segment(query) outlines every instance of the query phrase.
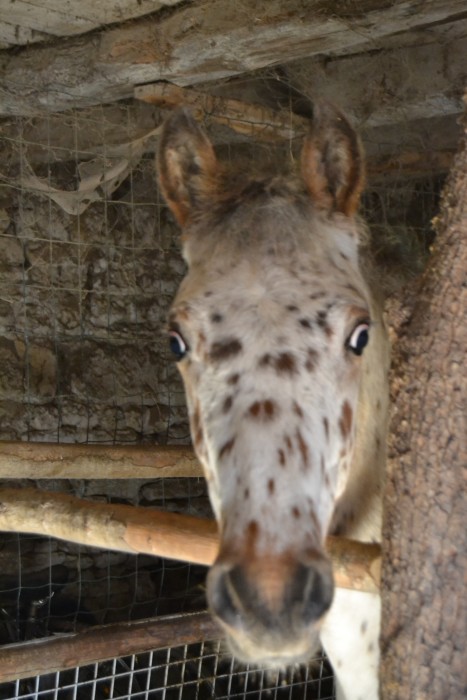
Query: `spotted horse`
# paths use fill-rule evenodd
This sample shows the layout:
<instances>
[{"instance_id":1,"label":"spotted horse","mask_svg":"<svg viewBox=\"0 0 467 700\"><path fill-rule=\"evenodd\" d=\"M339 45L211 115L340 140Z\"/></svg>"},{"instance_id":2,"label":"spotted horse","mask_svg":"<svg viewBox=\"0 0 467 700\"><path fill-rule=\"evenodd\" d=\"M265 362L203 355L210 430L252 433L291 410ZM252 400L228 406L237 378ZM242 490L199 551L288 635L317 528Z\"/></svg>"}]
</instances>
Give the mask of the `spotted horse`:
<instances>
[{"instance_id":1,"label":"spotted horse","mask_svg":"<svg viewBox=\"0 0 467 700\"><path fill-rule=\"evenodd\" d=\"M371 700L378 697L378 678L380 601L378 595L336 588L324 538L333 532L364 541L378 541L381 528L381 484L384 461L387 402L388 345L380 305L373 294L360 256L362 229L356 214L364 179L363 158L359 140L345 117L327 105L316 112L302 148L300 173L283 177L248 177L243 171L235 174L218 162L210 141L187 111L178 111L169 118L161 135L158 158L159 182L166 201L181 226L184 257L189 267L169 314L170 346L178 361L186 392L193 444L204 471L220 533L220 552L208 575L207 591L210 608L224 629L232 653L241 660L280 668L308 661L321 641L335 671L338 699Z\"/></svg>"}]
</instances>

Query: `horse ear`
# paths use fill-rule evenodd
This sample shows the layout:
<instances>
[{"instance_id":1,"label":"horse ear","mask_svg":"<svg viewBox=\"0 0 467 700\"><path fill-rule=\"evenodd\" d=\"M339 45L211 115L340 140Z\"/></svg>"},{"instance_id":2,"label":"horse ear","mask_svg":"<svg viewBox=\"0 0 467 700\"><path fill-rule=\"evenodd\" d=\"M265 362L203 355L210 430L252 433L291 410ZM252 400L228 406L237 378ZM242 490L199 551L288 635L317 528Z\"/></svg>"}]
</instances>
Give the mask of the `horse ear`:
<instances>
[{"instance_id":1,"label":"horse ear","mask_svg":"<svg viewBox=\"0 0 467 700\"><path fill-rule=\"evenodd\" d=\"M314 106L314 114L310 132L304 143L301 159L301 173L310 194L317 206L328 211L337 211L351 217L357 210L365 179L363 151L359 137L342 113L329 105Z\"/></svg>"},{"instance_id":2,"label":"horse ear","mask_svg":"<svg viewBox=\"0 0 467 700\"><path fill-rule=\"evenodd\" d=\"M214 185L214 177L218 169L217 161L211 144L207 137L190 114L184 110L178 110L168 119L163 128L159 143L157 163L158 175L160 186L165 199L172 212L181 226L185 224L202 202L207 200Z\"/></svg>"}]
</instances>

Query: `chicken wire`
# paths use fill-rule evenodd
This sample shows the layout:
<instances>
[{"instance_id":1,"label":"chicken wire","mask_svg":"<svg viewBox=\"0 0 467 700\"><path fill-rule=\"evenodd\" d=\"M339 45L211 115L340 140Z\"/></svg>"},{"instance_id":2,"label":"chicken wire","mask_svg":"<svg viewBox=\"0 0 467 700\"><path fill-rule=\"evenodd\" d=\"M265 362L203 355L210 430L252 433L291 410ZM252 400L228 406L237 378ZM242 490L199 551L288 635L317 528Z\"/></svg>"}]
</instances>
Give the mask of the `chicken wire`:
<instances>
[{"instance_id":1,"label":"chicken wire","mask_svg":"<svg viewBox=\"0 0 467 700\"><path fill-rule=\"evenodd\" d=\"M318 658L300 669L281 673L236 664L233 659L224 654L219 643L201 642L94 664L0 686L0 700L23 700L30 699L53 700L98 699L122 700L129 697L150 700L191 700L239 698L278 700L332 700L334 696L334 681L329 667L324 659Z\"/></svg>"},{"instance_id":2,"label":"chicken wire","mask_svg":"<svg viewBox=\"0 0 467 700\"><path fill-rule=\"evenodd\" d=\"M3 123L0 179L0 358L0 439L8 440L122 444L189 444L189 430L183 391L177 371L168 360L164 330L167 310L184 272L175 224L159 200L152 159L161 115L148 105L122 104L36 118L14 118ZM34 536L4 535L0 547L0 643L19 642L82 629L91 625L204 609L204 568L154 558L101 551ZM263 671L237 668L216 646L202 644L135 656L1 686L0 698L241 697L333 698L333 681L323 660L315 664L311 681L308 669L277 679ZM363 205L372 230L374 257L392 271L386 276L390 293L421 264L432 240L430 221L435 212L442 178L427 176L413 180L399 178L371 183ZM163 507L181 512L205 515L210 513L205 486L201 479L103 482L97 479L88 481L41 481L35 485L100 500ZM231 160L244 155L244 144L220 146ZM283 159L289 148L278 147L276 156L268 145L268 163ZM265 156L265 148L248 146L250 161Z\"/></svg>"}]
</instances>

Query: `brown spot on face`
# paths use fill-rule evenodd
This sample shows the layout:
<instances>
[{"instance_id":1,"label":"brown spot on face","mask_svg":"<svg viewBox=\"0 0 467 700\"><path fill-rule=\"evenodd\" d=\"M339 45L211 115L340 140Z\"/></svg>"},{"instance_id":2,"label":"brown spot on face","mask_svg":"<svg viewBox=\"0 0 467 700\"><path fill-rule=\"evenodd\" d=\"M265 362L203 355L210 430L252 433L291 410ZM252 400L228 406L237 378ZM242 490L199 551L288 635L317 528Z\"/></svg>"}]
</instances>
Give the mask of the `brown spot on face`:
<instances>
[{"instance_id":1,"label":"brown spot on face","mask_svg":"<svg viewBox=\"0 0 467 700\"><path fill-rule=\"evenodd\" d=\"M231 338L227 338L227 339L213 343L210 350L210 359L215 362L222 362L230 359L239 354L242 350L242 344L239 339Z\"/></svg>"},{"instance_id":2,"label":"brown spot on face","mask_svg":"<svg viewBox=\"0 0 467 700\"><path fill-rule=\"evenodd\" d=\"M194 440L195 448L199 451L202 446L203 446L204 440L204 436L203 431L201 427L199 427L196 432L195 435Z\"/></svg>"},{"instance_id":3,"label":"brown spot on face","mask_svg":"<svg viewBox=\"0 0 467 700\"><path fill-rule=\"evenodd\" d=\"M249 489L248 487L244 489L244 499L247 500L249 499L250 493Z\"/></svg>"},{"instance_id":4,"label":"brown spot on face","mask_svg":"<svg viewBox=\"0 0 467 700\"><path fill-rule=\"evenodd\" d=\"M270 495L273 495L275 491L275 483L274 479L269 479L268 484L268 491Z\"/></svg>"},{"instance_id":5,"label":"brown spot on face","mask_svg":"<svg viewBox=\"0 0 467 700\"><path fill-rule=\"evenodd\" d=\"M293 410L296 415L300 418L303 418L304 414L302 409L300 405L295 401L293 403Z\"/></svg>"},{"instance_id":6,"label":"brown spot on face","mask_svg":"<svg viewBox=\"0 0 467 700\"><path fill-rule=\"evenodd\" d=\"M238 382L240 378L240 374L236 373L232 375L227 379L227 384L231 386L235 386Z\"/></svg>"},{"instance_id":7,"label":"brown spot on face","mask_svg":"<svg viewBox=\"0 0 467 700\"><path fill-rule=\"evenodd\" d=\"M378 400L376 404L376 410L379 411L381 410L382 404L381 406L381 402L378 398Z\"/></svg>"},{"instance_id":8,"label":"brown spot on face","mask_svg":"<svg viewBox=\"0 0 467 700\"><path fill-rule=\"evenodd\" d=\"M233 437L224 444L221 448L219 452L219 460L220 460L231 452L235 442L235 437Z\"/></svg>"},{"instance_id":9,"label":"brown spot on face","mask_svg":"<svg viewBox=\"0 0 467 700\"><path fill-rule=\"evenodd\" d=\"M278 449L278 451L279 463L281 467L284 467L286 463L285 453L284 453L283 449Z\"/></svg>"},{"instance_id":10,"label":"brown spot on face","mask_svg":"<svg viewBox=\"0 0 467 700\"><path fill-rule=\"evenodd\" d=\"M295 519L299 519L301 517L301 513L298 507L294 506L292 509L292 514Z\"/></svg>"},{"instance_id":11,"label":"brown spot on face","mask_svg":"<svg viewBox=\"0 0 467 700\"><path fill-rule=\"evenodd\" d=\"M261 402L255 402L250 406L249 411L250 415L254 417L258 417L260 413L261 409Z\"/></svg>"},{"instance_id":12,"label":"brown spot on face","mask_svg":"<svg viewBox=\"0 0 467 700\"><path fill-rule=\"evenodd\" d=\"M296 371L296 360L292 353L285 352L275 356L267 353L260 358L257 365L261 368L272 367L279 373L288 374L294 374Z\"/></svg>"},{"instance_id":13,"label":"brown spot on face","mask_svg":"<svg viewBox=\"0 0 467 700\"><path fill-rule=\"evenodd\" d=\"M326 439L329 440L329 422L327 417L323 417L323 425Z\"/></svg>"},{"instance_id":14,"label":"brown spot on face","mask_svg":"<svg viewBox=\"0 0 467 700\"><path fill-rule=\"evenodd\" d=\"M287 307L286 305L286 310L291 312L295 312L299 311L299 308L297 306L293 305L288 305Z\"/></svg>"},{"instance_id":15,"label":"brown spot on face","mask_svg":"<svg viewBox=\"0 0 467 700\"><path fill-rule=\"evenodd\" d=\"M251 520L247 527L246 535L246 539L245 543L247 556L255 551L256 547L256 543L259 533L259 526L256 520Z\"/></svg>"},{"instance_id":16,"label":"brown spot on face","mask_svg":"<svg viewBox=\"0 0 467 700\"><path fill-rule=\"evenodd\" d=\"M282 373L293 374L296 372L296 361L293 355L288 352L284 352L279 355L275 358L274 365L278 373Z\"/></svg>"},{"instance_id":17,"label":"brown spot on face","mask_svg":"<svg viewBox=\"0 0 467 700\"><path fill-rule=\"evenodd\" d=\"M319 311L317 317L317 325L323 330L325 334L328 338L332 336L333 332L327 321L327 311Z\"/></svg>"},{"instance_id":18,"label":"brown spot on face","mask_svg":"<svg viewBox=\"0 0 467 700\"><path fill-rule=\"evenodd\" d=\"M292 452L293 450L293 444L291 439L289 435L286 435L284 439L285 439L285 443L287 448L289 452Z\"/></svg>"},{"instance_id":19,"label":"brown spot on face","mask_svg":"<svg viewBox=\"0 0 467 700\"><path fill-rule=\"evenodd\" d=\"M340 254L340 255L345 261L349 261L349 257L341 251Z\"/></svg>"},{"instance_id":20,"label":"brown spot on face","mask_svg":"<svg viewBox=\"0 0 467 700\"><path fill-rule=\"evenodd\" d=\"M233 402L233 396L229 396L224 400L222 408L223 415L227 413L231 410Z\"/></svg>"},{"instance_id":21,"label":"brown spot on face","mask_svg":"<svg viewBox=\"0 0 467 700\"><path fill-rule=\"evenodd\" d=\"M195 407L191 416L191 426L192 434L194 435L198 434L201 429L201 420L199 404L197 403Z\"/></svg>"},{"instance_id":22,"label":"brown spot on face","mask_svg":"<svg viewBox=\"0 0 467 700\"><path fill-rule=\"evenodd\" d=\"M257 401L252 404L248 410L249 414L255 419L268 421L273 419L276 414L278 410L277 404L269 399L264 401Z\"/></svg>"},{"instance_id":23,"label":"brown spot on face","mask_svg":"<svg viewBox=\"0 0 467 700\"><path fill-rule=\"evenodd\" d=\"M266 367L270 365L271 363L271 354L267 353L261 357L258 363L259 368L260 367Z\"/></svg>"},{"instance_id":24,"label":"brown spot on face","mask_svg":"<svg viewBox=\"0 0 467 700\"><path fill-rule=\"evenodd\" d=\"M367 621L363 621L361 625L361 626L360 630L362 635L364 635L366 633L368 624Z\"/></svg>"},{"instance_id":25,"label":"brown spot on face","mask_svg":"<svg viewBox=\"0 0 467 700\"><path fill-rule=\"evenodd\" d=\"M223 321L223 317L221 313L216 312L212 314L211 315L211 322L217 324L222 322Z\"/></svg>"},{"instance_id":26,"label":"brown spot on face","mask_svg":"<svg viewBox=\"0 0 467 700\"><path fill-rule=\"evenodd\" d=\"M315 369L318 357L318 355L317 351L311 348L309 348L307 352L307 358L305 363L305 367L307 371L311 372Z\"/></svg>"},{"instance_id":27,"label":"brown spot on face","mask_svg":"<svg viewBox=\"0 0 467 700\"><path fill-rule=\"evenodd\" d=\"M350 405L346 399L343 404L341 414L339 421L339 426L343 439L347 438L350 433L352 425L352 420L353 414L352 409Z\"/></svg>"},{"instance_id":28,"label":"brown spot on face","mask_svg":"<svg viewBox=\"0 0 467 700\"><path fill-rule=\"evenodd\" d=\"M297 428L296 435L297 441L299 449L302 459L303 467L305 470L309 468L309 451L308 446L302 435L300 430Z\"/></svg>"},{"instance_id":29,"label":"brown spot on face","mask_svg":"<svg viewBox=\"0 0 467 700\"><path fill-rule=\"evenodd\" d=\"M299 318L299 323L303 328L310 329L312 328L312 324L310 320L305 318L301 318L300 320Z\"/></svg>"}]
</instances>

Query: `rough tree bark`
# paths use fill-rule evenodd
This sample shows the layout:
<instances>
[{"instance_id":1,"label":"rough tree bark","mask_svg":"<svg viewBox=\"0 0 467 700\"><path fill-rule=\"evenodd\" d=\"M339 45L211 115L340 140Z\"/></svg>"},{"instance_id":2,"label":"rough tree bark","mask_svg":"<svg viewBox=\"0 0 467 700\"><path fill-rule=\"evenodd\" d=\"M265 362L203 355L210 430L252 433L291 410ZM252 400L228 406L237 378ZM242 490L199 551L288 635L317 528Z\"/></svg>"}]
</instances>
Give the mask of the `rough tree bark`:
<instances>
[{"instance_id":1,"label":"rough tree bark","mask_svg":"<svg viewBox=\"0 0 467 700\"><path fill-rule=\"evenodd\" d=\"M402 328L396 349L393 415L385 508L382 587L383 609L381 682L383 700L456 700L467 697L467 591L466 481L467 472L465 410L467 326L466 318L467 224L467 142L465 138L445 188L437 224L438 236L429 267L415 295L411 310ZM467 115L464 119L464 131L467 136Z\"/></svg>"}]
</instances>

